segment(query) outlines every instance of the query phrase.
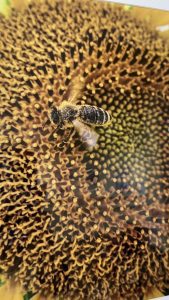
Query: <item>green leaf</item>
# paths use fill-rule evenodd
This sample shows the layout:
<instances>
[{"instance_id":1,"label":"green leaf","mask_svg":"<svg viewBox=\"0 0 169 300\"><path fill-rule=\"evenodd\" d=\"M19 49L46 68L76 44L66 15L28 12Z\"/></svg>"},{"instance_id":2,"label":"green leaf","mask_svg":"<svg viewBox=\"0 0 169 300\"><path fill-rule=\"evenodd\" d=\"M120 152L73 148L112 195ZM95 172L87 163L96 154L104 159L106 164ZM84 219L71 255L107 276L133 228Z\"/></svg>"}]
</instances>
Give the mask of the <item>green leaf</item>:
<instances>
[{"instance_id":1,"label":"green leaf","mask_svg":"<svg viewBox=\"0 0 169 300\"><path fill-rule=\"evenodd\" d=\"M0 281L0 287L4 285L5 284L5 280L4 282L1 278Z\"/></svg>"},{"instance_id":2,"label":"green leaf","mask_svg":"<svg viewBox=\"0 0 169 300\"><path fill-rule=\"evenodd\" d=\"M0 0L0 13L1 13L5 15L7 15L10 7L10 2L12 1L8 0Z\"/></svg>"},{"instance_id":3,"label":"green leaf","mask_svg":"<svg viewBox=\"0 0 169 300\"><path fill-rule=\"evenodd\" d=\"M9 7L11 4L11 0L6 0L6 3Z\"/></svg>"},{"instance_id":4,"label":"green leaf","mask_svg":"<svg viewBox=\"0 0 169 300\"><path fill-rule=\"evenodd\" d=\"M124 10L127 11L132 10L133 6L128 5L124 5Z\"/></svg>"},{"instance_id":5,"label":"green leaf","mask_svg":"<svg viewBox=\"0 0 169 300\"><path fill-rule=\"evenodd\" d=\"M23 300L30 300L35 294L30 291L29 291L23 296Z\"/></svg>"}]
</instances>

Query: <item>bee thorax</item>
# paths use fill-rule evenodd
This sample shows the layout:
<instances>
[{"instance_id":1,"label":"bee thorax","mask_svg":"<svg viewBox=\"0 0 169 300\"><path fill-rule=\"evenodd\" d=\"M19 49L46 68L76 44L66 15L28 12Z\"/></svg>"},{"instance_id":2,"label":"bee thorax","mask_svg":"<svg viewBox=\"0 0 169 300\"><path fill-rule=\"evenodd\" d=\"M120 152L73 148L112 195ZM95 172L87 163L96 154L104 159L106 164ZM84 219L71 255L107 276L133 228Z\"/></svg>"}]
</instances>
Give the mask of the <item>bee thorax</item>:
<instances>
[{"instance_id":1,"label":"bee thorax","mask_svg":"<svg viewBox=\"0 0 169 300\"><path fill-rule=\"evenodd\" d=\"M79 114L78 109L75 109L77 108L70 106L66 106L68 107L64 107L61 111L62 117L64 121L71 122L75 120L78 116Z\"/></svg>"}]
</instances>

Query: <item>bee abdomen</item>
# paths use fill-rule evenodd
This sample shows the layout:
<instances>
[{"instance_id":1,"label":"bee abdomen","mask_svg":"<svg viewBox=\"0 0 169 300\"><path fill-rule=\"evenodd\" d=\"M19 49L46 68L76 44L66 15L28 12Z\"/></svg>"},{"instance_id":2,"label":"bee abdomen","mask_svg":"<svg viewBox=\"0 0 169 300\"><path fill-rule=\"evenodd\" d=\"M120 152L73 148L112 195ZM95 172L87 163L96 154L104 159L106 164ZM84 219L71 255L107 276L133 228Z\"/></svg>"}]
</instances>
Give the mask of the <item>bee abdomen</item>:
<instances>
[{"instance_id":1,"label":"bee abdomen","mask_svg":"<svg viewBox=\"0 0 169 300\"><path fill-rule=\"evenodd\" d=\"M89 124L98 125L107 124L105 123L110 122L111 117L110 117L109 113L101 108L95 106L85 105L83 107L82 105L79 111L79 116L81 120L85 123Z\"/></svg>"}]
</instances>

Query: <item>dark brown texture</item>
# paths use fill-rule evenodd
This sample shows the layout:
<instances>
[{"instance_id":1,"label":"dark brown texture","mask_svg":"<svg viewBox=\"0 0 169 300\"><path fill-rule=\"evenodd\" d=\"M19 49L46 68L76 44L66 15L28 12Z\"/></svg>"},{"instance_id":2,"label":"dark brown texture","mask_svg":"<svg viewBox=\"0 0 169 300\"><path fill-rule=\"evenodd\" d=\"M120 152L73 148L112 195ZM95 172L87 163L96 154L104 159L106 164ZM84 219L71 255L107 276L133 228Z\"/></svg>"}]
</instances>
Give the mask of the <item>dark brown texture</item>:
<instances>
[{"instance_id":1,"label":"dark brown texture","mask_svg":"<svg viewBox=\"0 0 169 300\"><path fill-rule=\"evenodd\" d=\"M60 295L67 299L119 299L141 299L151 287L155 286L162 291L167 285L169 270L169 260L168 217L169 209L168 196L169 156L168 103L169 81L168 44L145 24L134 19L122 9L115 8L110 5L91 1L50 1L43 4L32 3L23 13L13 11L10 19L1 18L0 29L0 58L1 144L1 192L0 215L0 264L2 271L17 279L26 290L40 291L44 294ZM96 128L99 138L98 144L91 152L86 148L75 131L71 134L71 128L56 130L49 120L50 106L57 105L68 99L78 88L78 82L82 88L77 95L77 104L95 105L110 111L113 116L112 126Z\"/></svg>"}]
</instances>

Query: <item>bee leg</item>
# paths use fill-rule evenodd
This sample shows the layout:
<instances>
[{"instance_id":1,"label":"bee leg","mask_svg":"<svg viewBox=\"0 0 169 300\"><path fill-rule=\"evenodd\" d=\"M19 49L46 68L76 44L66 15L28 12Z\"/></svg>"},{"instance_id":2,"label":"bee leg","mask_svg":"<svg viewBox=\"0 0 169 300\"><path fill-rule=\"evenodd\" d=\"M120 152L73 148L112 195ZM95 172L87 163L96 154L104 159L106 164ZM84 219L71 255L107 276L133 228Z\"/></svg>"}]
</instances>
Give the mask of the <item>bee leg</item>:
<instances>
[{"instance_id":1,"label":"bee leg","mask_svg":"<svg viewBox=\"0 0 169 300\"><path fill-rule=\"evenodd\" d=\"M68 134L66 135L64 140L62 141L65 143L67 143L70 139L72 136L74 132L74 128L72 128L74 127L70 128L70 130Z\"/></svg>"},{"instance_id":2,"label":"bee leg","mask_svg":"<svg viewBox=\"0 0 169 300\"><path fill-rule=\"evenodd\" d=\"M46 121L42 126L43 130L46 126L50 125L51 122L48 118Z\"/></svg>"},{"instance_id":3,"label":"bee leg","mask_svg":"<svg viewBox=\"0 0 169 300\"><path fill-rule=\"evenodd\" d=\"M62 148L62 150L67 143L68 143L72 136L74 132L74 128L72 128L74 127L70 128L68 134L65 134L66 129L64 129L64 131L62 127L63 132L62 130L62 134L64 138L62 140L61 145L60 143L59 148Z\"/></svg>"}]
</instances>

